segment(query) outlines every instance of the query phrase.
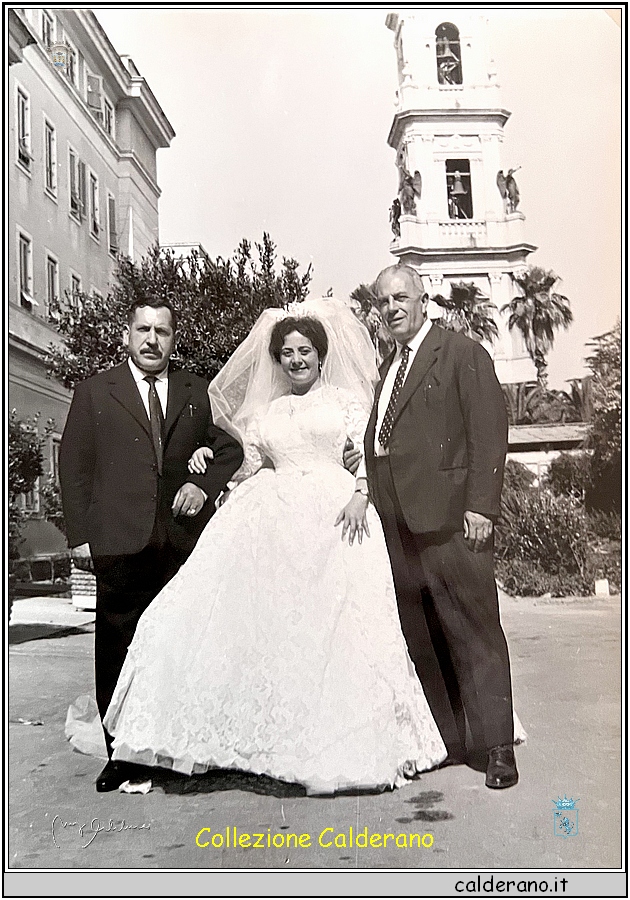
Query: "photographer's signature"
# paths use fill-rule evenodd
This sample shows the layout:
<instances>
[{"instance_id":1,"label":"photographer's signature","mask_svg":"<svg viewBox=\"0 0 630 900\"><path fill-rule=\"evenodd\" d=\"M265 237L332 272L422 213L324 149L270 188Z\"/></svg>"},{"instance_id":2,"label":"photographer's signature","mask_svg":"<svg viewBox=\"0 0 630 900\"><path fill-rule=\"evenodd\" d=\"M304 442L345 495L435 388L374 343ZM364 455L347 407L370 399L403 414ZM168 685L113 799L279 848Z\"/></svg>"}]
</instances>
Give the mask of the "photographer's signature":
<instances>
[{"instance_id":1,"label":"photographer's signature","mask_svg":"<svg viewBox=\"0 0 630 900\"><path fill-rule=\"evenodd\" d=\"M89 822L81 824L76 821L64 820L60 815L55 815L51 826L53 843L59 848L57 837L67 829L77 829L82 842L82 849L87 848L94 840L99 833L118 833L129 831L150 830L150 823L144 823L137 825L128 824L124 819L120 820L110 819L106 822L98 818L94 818Z\"/></svg>"}]
</instances>

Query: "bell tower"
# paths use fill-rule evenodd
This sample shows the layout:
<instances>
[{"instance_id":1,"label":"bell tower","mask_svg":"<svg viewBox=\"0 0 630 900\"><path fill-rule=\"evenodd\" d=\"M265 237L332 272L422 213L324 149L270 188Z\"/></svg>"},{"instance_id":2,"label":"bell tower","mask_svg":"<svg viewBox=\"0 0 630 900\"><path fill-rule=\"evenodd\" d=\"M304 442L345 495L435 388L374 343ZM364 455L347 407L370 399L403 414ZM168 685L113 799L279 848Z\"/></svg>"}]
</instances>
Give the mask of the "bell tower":
<instances>
[{"instance_id":1,"label":"bell tower","mask_svg":"<svg viewBox=\"0 0 630 900\"><path fill-rule=\"evenodd\" d=\"M428 8L424 11L388 15L386 25L394 34L398 71L398 87L394 119L387 141L395 150L398 173L398 196L392 206L391 217L394 236L389 252L420 271L429 295L449 295L451 282L473 282L497 306L496 319L500 334L491 350L499 380L503 383L534 381L537 374L519 333L507 329L507 315L498 311L519 292L512 277L527 265L527 256L537 248L525 240L525 217L518 207L520 199L514 174L519 167L502 158L503 131L511 113L502 107L496 70L488 46L488 20L474 11Z\"/></svg>"}]
</instances>

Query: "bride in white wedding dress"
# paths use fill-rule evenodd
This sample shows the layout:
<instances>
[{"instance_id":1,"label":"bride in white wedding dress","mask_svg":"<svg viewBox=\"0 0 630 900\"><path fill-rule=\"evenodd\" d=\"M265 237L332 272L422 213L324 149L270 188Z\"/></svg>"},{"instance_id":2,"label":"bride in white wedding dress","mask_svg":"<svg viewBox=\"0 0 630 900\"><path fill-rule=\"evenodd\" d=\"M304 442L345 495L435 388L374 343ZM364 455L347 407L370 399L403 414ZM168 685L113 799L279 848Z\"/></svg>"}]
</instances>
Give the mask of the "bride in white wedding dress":
<instances>
[{"instance_id":1,"label":"bride in white wedding dress","mask_svg":"<svg viewBox=\"0 0 630 900\"><path fill-rule=\"evenodd\" d=\"M447 754L408 655L399 620L388 556L378 516L368 501L361 470L356 480L342 465L342 452L347 438L361 445L377 374L368 333L342 303L328 299L297 304L290 317L282 310L267 310L209 389L216 423L242 437L246 458L227 499L207 525L189 559L141 617L104 724L113 737L114 759L170 768L190 775L213 768L236 769L304 785L308 793L398 786L416 772L436 767ZM189 465L206 465L204 450L198 450Z\"/></svg>"}]
</instances>

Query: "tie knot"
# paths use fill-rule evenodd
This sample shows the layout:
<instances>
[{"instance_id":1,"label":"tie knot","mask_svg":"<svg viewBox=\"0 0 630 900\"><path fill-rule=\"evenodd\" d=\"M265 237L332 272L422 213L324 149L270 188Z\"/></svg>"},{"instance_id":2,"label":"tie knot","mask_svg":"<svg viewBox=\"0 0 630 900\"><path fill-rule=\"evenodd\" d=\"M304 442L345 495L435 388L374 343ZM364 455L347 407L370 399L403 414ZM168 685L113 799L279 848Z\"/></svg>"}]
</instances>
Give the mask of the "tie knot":
<instances>
[{"instance_id":1,"label":"tie knot","mask_svg":"<svg viewBox=\"0 0 630 900\"><path fill-rule=\"evenodd\" d=\"M407 345L403 345L401 349L401 358L405 363L408 359L410 351L410 347Z\"/></svg>"},{"instance_id":2,"label":"tie knot","mask_svg":"<svg viewBox=\"0 0 630 900\"><path fill-rule=\"evenodd\" d=\"M143 379L151 385L155 385L155 384L157 380L157 376L153 375L147 375Z\"/></svg>"}]
</instances>

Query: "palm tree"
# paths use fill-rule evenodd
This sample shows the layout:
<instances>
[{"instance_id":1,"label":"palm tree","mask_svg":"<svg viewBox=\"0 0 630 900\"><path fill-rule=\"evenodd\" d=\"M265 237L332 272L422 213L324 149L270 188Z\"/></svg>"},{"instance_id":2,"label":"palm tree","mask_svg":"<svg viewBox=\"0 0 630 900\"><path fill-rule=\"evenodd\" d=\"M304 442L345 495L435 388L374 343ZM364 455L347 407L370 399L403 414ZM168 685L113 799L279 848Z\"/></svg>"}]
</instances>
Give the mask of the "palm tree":
<instances>
[{"instance_id":1,"label":"palm tree","mask_svg":"<svg viewBox=\"0 0 630 900\"><path fill-rule=\"evenodd\" d=\"M580 379L571 379L569 383L571 387L570 399L572 404L576 411L579 421L586 422L590 421L593 413L592 390L592 376L586 376Z\"/></svg>"},{"instance_id":2,"label":"palm tree","mask_svg":"<svg viewBox=\"0 0 630 900\"><path fill-rule=\"evenodd\" d=\"M508 309L510 313L508 325L510 329L517 328L523 335L528 352L536 367L538 384L545 389L547 385L547 356L554 343L555 335L559 328L567 328L573 320L569 298L551 290L559 279L555 272L531 265L522 275L514 276L515 281L522 291L522 295L514 297L510 303L501 308L502 313Z\"/></svg>"},{"instance_id":3,"label":"palm tree","mask_svg":"<svg viewBox=\"0 0 630 900\"><path fill-rule=\"evenodd\" d=\"M362 283L350 293L350 300L354 302L352 306L353 311L368 330L375 348L379 365L389 354L393 348L394 342L384 326L380 314L375 306L376 298L374 286Z\"/></svg>"},{"instance_id":4,"label":"palm tree","mask_svg":"<svg viewBox=\"0 0 630 900\"><path fill-rule=\"evenodd\" d=\"M498 336L498 328L492 312L496 307L473 282L460 282L451 284L451 293L448 299L438 294L432 298L444 311L440 319L436 320L439 325L447 330L461 332L478 341L484 340L492 344Z\"/></svg>"}]
</instances>

